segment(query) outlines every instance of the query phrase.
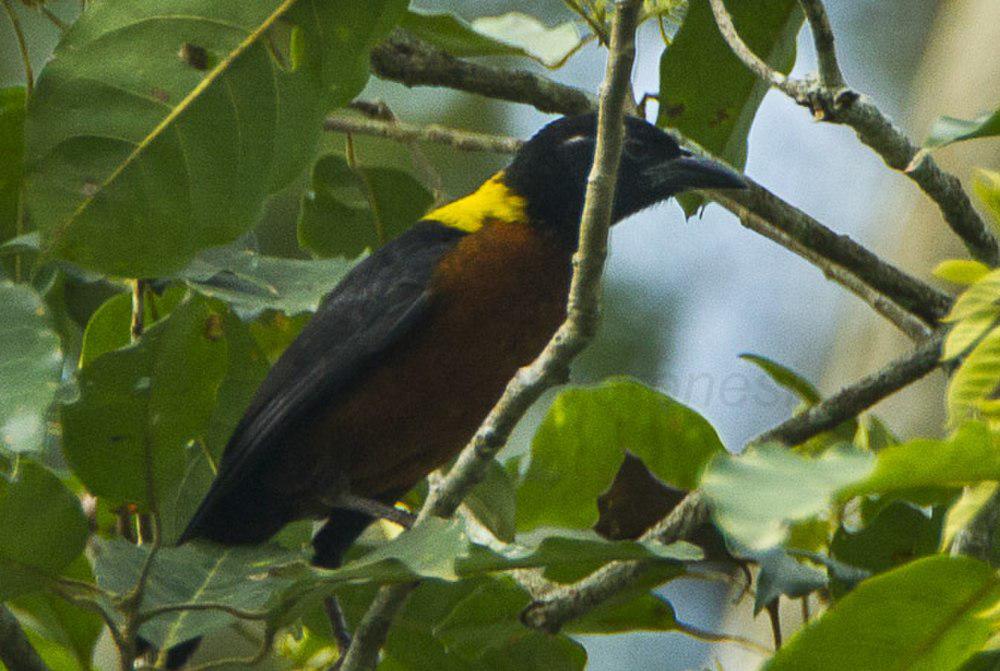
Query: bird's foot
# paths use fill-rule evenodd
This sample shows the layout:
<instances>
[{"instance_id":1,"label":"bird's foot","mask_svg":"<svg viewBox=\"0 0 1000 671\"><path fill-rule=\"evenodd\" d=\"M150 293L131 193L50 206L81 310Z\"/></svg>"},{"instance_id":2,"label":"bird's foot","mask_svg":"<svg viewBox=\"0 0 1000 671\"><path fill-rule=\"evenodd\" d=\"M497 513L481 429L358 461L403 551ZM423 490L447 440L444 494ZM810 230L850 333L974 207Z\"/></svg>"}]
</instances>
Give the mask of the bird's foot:
<instances>
[{"instance_id":1,"label":"bird's foot","mask_svg":"<svg viewBox=\"0 0 1000 671\"><path fill-rule=\"evenodd\" d=\"M379 501L347 493L342 493L334 500L329 502L331 507L352 510L363 513L377 519L384 519L395 523L407 529L411 528L416 518L412 513L390 505L385 504Z\"/></svg>"}]
</instances>

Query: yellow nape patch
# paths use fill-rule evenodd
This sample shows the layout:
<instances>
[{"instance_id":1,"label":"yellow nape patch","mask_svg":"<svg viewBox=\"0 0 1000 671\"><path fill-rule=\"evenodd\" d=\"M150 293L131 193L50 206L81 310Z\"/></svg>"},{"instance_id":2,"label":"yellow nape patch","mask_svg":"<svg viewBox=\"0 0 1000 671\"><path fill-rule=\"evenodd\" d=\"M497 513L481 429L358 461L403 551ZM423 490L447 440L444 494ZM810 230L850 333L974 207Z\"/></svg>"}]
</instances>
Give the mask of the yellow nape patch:
<instances>
[{"instance_id":1,"label":"yellow nape patch","mask_svg":"<svg viewBox=\"0 0 1000 671\"><path fill-rule=\"evenodd\" d=\"M508 188L502 181L503 172L499 172L489 179L474 192L434 210L425 215L424 219L436 221L442 224L468 232L475 232L488 222L511 223L525 223L527 218L525 199Z\"/></svg>"}]
</instances>

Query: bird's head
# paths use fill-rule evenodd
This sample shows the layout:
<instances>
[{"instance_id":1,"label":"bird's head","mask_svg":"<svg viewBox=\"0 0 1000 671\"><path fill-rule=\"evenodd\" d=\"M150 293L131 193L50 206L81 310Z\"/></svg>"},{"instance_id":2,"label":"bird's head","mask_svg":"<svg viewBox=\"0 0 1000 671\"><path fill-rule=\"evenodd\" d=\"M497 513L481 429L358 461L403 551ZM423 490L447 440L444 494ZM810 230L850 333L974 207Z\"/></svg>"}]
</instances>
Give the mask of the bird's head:
<instances>
[{"instance_id":1,"label":"bird's head","mask_svg":"<svg viewBox=\"0 0 1000 671\"><path fill-rule=\"evenodd\" d=\"M531 221L575 238L582 212L588 175L592 165L596 140L596 113L558 119L544 127L523 146L504 173L503 180L507 187L524 198ZM746 184L741 176L721 163L698 157L681 148L672 136L644 120L627 116L612 219L617 222L645 208L691 189L745 188Z\"/></svg>"}]
</instances>

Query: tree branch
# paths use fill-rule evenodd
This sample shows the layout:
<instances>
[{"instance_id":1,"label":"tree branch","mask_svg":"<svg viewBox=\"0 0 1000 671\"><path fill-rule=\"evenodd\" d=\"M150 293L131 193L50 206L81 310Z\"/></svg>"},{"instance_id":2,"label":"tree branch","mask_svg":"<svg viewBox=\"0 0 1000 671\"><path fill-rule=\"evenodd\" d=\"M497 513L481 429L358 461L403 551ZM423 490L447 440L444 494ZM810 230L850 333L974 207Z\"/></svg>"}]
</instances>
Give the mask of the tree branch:
<instances>
[{"instance_id":1,"label":"tree branch","mask_svg":"<svg viewBox=\"0 0 1000 671\"><path fill-rule=\"evenodd\" d=\"M942 170L930 156L924 156L916 165L912 164L919 150L870 100L845 86L836 63L829 23L820 0L804 0L803 5L812 28L818 51L822 48L820 81L792 79L775 70L754 53L738 34L722 0L709 0L722 35L735 55L757 76L812 111L817 119L850 126L862 142L881 156L887 165L902 172L918 185L938 206L949 226L963 242L972 257L994 267L1000 262L1000 245L971 203L959 180L953 175ZM827 80L831 77L840 82L835 85Z\"/></svg>"},{"instance_id":2,"label":"tree branch","mask_svg":"<svg viewBox=\"0 0 1000 671\"><path fill-rule=\"evenodd\" d=\"M707 196L736 215L743 225L789 249L821 269L825 275L857 295L915 340L925 338L931 333L926 323L933 323L947 312L950 302L949 296L889 265L847 236L838 234L795 207L778 198L757 183L747 179L749 188L738 192L727 191L707 192ZM406 142L417 140L441 143L461 149L515 153L523 143L515 138L466 132L437 126L422 127L370 118L361 120L347 117L331 117L326 120L326 129L376 136Z\"/></svg>"},{"instance_id":3,"label":"tree branch","mask_svg":"<svg viewBox=\"0 0 1000 671\"><path fill-rule=\"evenodd\" d=\"M354 116L334 115L326 118L323 125L324 129L328 131L366 135L390 139L404 143L418 142L429 142L447 145L459 150L509 154L517 151L523 143L515 138L451 129L436 125L420 126L398 121L385 121Z\"/></svg>"},{"instance_id":4,"label":"tree branch","mask_svg":"<svg viewBox=\"0 0 1000 671\"><path fill-rule=\"evenodd\" d=\"M49 671L49 667L45 664L31 644L20 624L11 612L4 606L0 604L0 661L11 671Z\"/></svg>"},{"instance_id":5,"label":"tree branch","mask_svg":"<svg viewBox=\"0 0 1000 671\"><path fill-rule=\"evenodd\" d=\"M607 67L599 105L597 139L593 166L589 176L580 229L579 247L573 259L574 269L567 306L567 319L535 361L516 375L442 483L429 494L415 524L419 524L431 516L451 516L473 486L482 479L492 458L506 442L516 423L545 390L565 379L570 361L587 345L596 330L600 290L624 131L623 120L630 75L635 53L634 36L641 4L638 0L621 0L616 3ZM344 659L341 671L359 671L375 668L379 651L394 617L413 588L413 583L383 587L361 621Z\"/></svg>"},{"instance_id":6,"label":"tree branch","mask_svg":"<svg viewBox=\"0 0 1000 671\"><path fill-rule=\"evenodd\" d=\"M820 0L799 0L811 29L819 67L820 83L828 89L837 90L845 87L845 82L837 60L834 35L824 6Z\"/></svg>"},{"instance_id":7,"label":"tree branch","mask_svg":"<svg viewBox=\"0 0 1000 671\"><path fill-rule=\"evenodd\" d=\"M833 396L755 438L751 443L779 442L789 445L795 445L834 427L929 373L941 364L940 357L941 346L945 335L943 331L926 341L909 354L892 362L882 369L844 388Z\"/></svg>"},{"instance_id":8,"label":"tree branch","mask_svg":"<svg viewBox=\"0 0 1000 671\"><path fill-rule=\"evenodd\" d=\"M503 69L472 63L459 59L400 30L396 30L389 38L372 49L370 60L372 72L379 77L400 82L407 86L443 86L493 98L532 105L544 113L577 114L595 110L595 100L591 95L579 89L558 84L528 71Z\"/></svg>"},{"instance_id":9,"label":"tree branch","mask_svg":"<svg viewBox=\"0 0 1000 671\"><path fill-rule=\"evenodd\" d=\"M924 375L938 365L943 334L937 334L911 354L846 388L834 396L752 440L750 444L775 440L790 445L798 444L831 428L848 418L854 416ZM522 582L535 599L522 614L522 620L527 626L555 633L567 622L583 615L604 601L630 586L649 565L649 561L613 562L573 585L558 586L538 581ZM642 539L669 543L684 539L708 520L709 510L700 492L695 491L689 494L663 519L644 533Z\"/></svg>"}]
</instances>

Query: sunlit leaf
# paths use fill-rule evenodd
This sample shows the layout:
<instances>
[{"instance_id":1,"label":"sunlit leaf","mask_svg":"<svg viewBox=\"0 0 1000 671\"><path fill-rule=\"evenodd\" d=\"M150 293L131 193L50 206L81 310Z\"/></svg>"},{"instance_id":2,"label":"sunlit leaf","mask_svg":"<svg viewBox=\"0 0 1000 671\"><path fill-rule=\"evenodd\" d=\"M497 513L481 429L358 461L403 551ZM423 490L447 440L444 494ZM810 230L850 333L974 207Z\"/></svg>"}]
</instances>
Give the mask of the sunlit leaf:
<instances>
[{"instance_id":1,"label":"sunlit leaf","mask_svg":"<svg viewBox=\"0 0 1000 671\"><path fill-rule=\"evenodd\" d=\"M763 668L767 671L839 671L843 669L893 669L897 671L948 671L959 668L963 661L981 648L997 625L1000 599L1000 581L988 565L971 559L936 556L919 560L867 580L790 639Z\"/></svg>"},{"instance_id":2,"label":"sunlit leaf","mask_svg":"<svg viewBox=\"0 0 1000 671\"><path fill-rule=\"evenodd\" d=\"M994 328L973 349L953 376L948 386L947 403L950 422L954 425L966 419L979 418L994 423L1000 420L1000 408L993 407L990 402L1000 398L1000 328Z\"/></svg>"},{"instance_id":3,"label":"sunlit leaf","mask_svg":"<svg viewBox=\"0 0 1000 671\"><path fill-rule=\"evenodd\" d=\"M597 498L609 488L623 460L626 450L643 461L652 473L669 485L685 490L694 488L708 459L724 450L717 435L708 422L693 410L666 396L629 379L615 379L598 386L567 389L555 400L533 440L531 461L518 490L517 523L521 531L543 526L590 528L598 521Z\"/></svg>"},{"instance_id":4,"label":"sunlit leaf","mask_svg":"<svg viewBox=\"0 0 1000 671\"><path fill-rule=\"evenodd\" d=\"M951 545L957 534L968 526L990 500L1000 487L1000 483L986 481L966 488L958 500L949 508L945 517L940 543L941 550L946 551Z\"/></svg>"},{"instance_id":5,"label":"sunlit leaf","mask_svg":"<svg viewBox=\"0 0 1000 671\"><path fill-rule=\"evenodd\" d=\"M714 520L728 535L752 549L764 549L778 544L786 537L790 523L826 513L838 490L865 477L874 468L874 456L846 448L830 450L817 458L807 458L776 445L761 445L738 456L724 455L713 460L702 479L701 488L711 503Z\"/></svg>"},{"instance_id":6,"label":"sunlit leaf","mask_svg":"<svg viewBox=\"0 0 1000 671\"><path fill-rule=\"evenodd\" d=\"M76 497L50 472L41 466L23 459L12 480L0 474L0 601L45 587L47 580L57 577L83 551L88 533L88 525Z\"/></svg>"},{"instance_id":7,"label":"sunlit leaf","mask_svg":"<svg viewBox=\"0 0 1000 671\"><path fill-rule=\"evenodd\" d=\"M953 306L944 320L950 322L959 321L983 312L993 312L1000 311L1000 268L984 275L958 297Z\"/></svg>"},{"instance_id":8,"label":"sunlit leaf","mask_svg":"<svg viewBox=\"0 0 1000 671\"><path fill-rule=\"evenodd\" d=\"M28 452L41 450L46 430L45 416L58 388L63 359L59 338L51 328L49 311L39 295L30 287L0 280L0 378L2 385L0 396L0 446L14 452Z\"/></svg>"},{"instance_id":9,"label":"sunlit leaf","mask_svg":"<svg viewBox=\"0 0 1000 671\"><path fill-rule=\"evenodd\" d=\"M1000 172L982 169L976 171L973 183L973 189L979 199L988 210L992 216L994 227L994 233L1000 235Z\"/></svg>"},{"instance_id":10,"label":"sunlit leaf","mask_svg":"<svg viewBox=\"0 0 1000 671\"><path fill-rule=\"evenodd\" d=\"M932 272L935 277L960 285L971 285L978 281L990 271L989 266L978 261L969 259L949 259L939 263Z\"/></svg>"}]
</instances>

